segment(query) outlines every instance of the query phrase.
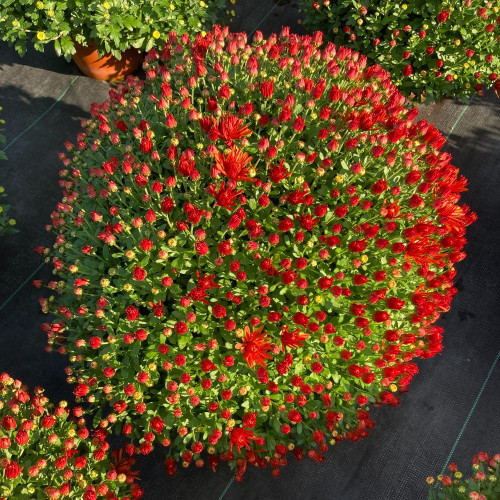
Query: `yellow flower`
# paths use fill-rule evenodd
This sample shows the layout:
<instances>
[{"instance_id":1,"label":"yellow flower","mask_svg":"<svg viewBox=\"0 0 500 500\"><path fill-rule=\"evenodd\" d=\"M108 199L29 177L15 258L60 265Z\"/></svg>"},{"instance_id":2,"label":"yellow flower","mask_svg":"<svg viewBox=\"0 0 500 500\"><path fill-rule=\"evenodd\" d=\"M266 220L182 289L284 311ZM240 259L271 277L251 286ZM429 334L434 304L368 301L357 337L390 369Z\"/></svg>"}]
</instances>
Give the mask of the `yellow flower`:
<instances>
[{"instance_id":1,"label":"yellow flower","mask_svg":"<svg viewBox=\"0 0 500 500\"><path fill-rule=\"evenodd\" d=\"M39 32L38 32L36 36L38 40L43 41L46 37L45 32L41 31Z\"/></svg>"},{"instance_id":2,"label":"yellow flower","mask_svg":"<svg viewBox=\"0 0 500 500\"><path fill-rule=\"evenodd\" d=\"M36 6L39 9L43 9L44 5L42 1L37 1Z\"/></svg>"},{"instance_id":3,"label":"yellow flower","mask_svg":"<svg viewBox=\"0 0 500 500\"><path fill-rule=\"evenodd\" d=\"M178 22L180 25L184 25L185 23L183 19L179 19Z\"/></svg>"},{"instance_id":4,"label":"yellow flower","mask_svg":"<svg viewBox=\"0 0 500 500\"><path fill-rule=\"evenodd\" d=\"M171 10L175 10L175 6L172 4L170 4L170 8Z\"/></svg>"},{"instance_id":5,"label":"yellow flower","mask_svg":"<svg viewBox=\"0 0 500 500\"><path fill-rule=\"evenodd\" d=\"M110 3L106 1L106 2L103 3L103 8L107 10L109 10L111 7Z\"/></svg>"},{"instance_id":6,"label":"yellow flower","mask_svg":"<svg viewBox=\"0 0 500 500\"><path fill-rule=\"evenodd\" d=\"M160 36L160 32L156 30L152 33L153 38L158 39Z\"/></svg>"},{"instance_id":7,"label":"yellow flower","mask_svg":"<svg viewBox=\"0 0 500 500\"><path fill-rule=\"evenodd\" d=\"M200 7L204 8L208 6L207 5L204 1L200 1L200 4L199 2Z\"/></svg>"},{"instance_id":8,"label":"yellow flower","mask_svg":"<svg viewBox=\"0 0 500 500\"><path fill-rule=\"evenodd\" d=\"M408 8L408 5L406 4L402 4L401 7L404 11L405 10Z\"/></svg>"}]
</instances>

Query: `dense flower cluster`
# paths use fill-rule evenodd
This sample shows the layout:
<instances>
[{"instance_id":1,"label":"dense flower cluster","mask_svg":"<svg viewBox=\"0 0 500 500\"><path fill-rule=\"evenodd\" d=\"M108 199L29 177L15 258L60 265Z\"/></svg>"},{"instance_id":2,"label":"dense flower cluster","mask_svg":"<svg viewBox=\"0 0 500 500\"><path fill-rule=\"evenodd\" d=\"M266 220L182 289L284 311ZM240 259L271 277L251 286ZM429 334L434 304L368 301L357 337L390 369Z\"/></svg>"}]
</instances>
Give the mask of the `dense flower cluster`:
<instances>
[{"instance_id":1,"label":"dense flower cluster","mask_svg":"<svg viewBox=\"0 0 500 500\"><path fill-rule=\"evenodd\" d=\"M376 0L364 0L359 2L347 0L301 0L305 14L305 21L313 29L327 29L327 35L336 43L341 43L365 53L373 63L378 63L391 72L392 80L405 95L416 95L428 101L438 100L441 96L455 96L464 98L477 92L482 95L484 89L493 86L498 93L500 89L500 2L496 0L464 0L449 2L380 2Z\"/></svg>"},{"instance_id":2,"label":"dense flower cluster","mask_svg":"<svg viewBox=\"0 0 500 500\"><path fill-rule=\"evenodd\" d=\"M143 492L135 481L137 473L130 470L134 458L122 458L121 453L113 452L114 461L110 461L109 445L106 441L107 432L103 429L88 431L81 407L68 410L66 402L61 402L55 407L49 403L41 388L36 387L31 397L26 386L3 372L0 376L0 500L11 498L17 500L35 498L93 500L100 498L111 500L127 500L140 498Z\"/></svg>"},{"instance_id":3,"label":"dense flower cluster","mask_svg":"<svg viewBox=\"0 0 500 500\"><path fill-rule=\"evenodd\" d=\"M465 227L476 218L467 206L456 204L467 183L440 148L446 142L436 128L425 121L413 122L418 110L405 108L405 99L391 83L387 72L350 49L322 43L322 33L304 37L290 35L287 28L265 40L259 31L250 45L245 35L218 28L193 42L172 33L162 52L150 51L145 63L146 82L129 79L128 84L110 92L110 101L92 105L92 114L74 145L68 142L61 176L64 198L52 215L52 230L58 235L53 249L38 248L53 265L59 280L47 283L56 294L41 301L42 309L60 318L42 326L49 338L49 347L69 356L68 381L75 384L74 395L89 403L108 401L112 411L102 421L121 422L121 432L139 439L138 452L148 454L156 443L167 447L166 472L174 474L179 458L185 466L207 462L214 467L222 460L236 466L239 480L248 464L265 467L269 462L276 476L290 452L322 462L328 443L364 438L374 426L367 405L399 405L398 391L404 392L418 369L413 359L432 357L441 350L442 328L433 325L455 295L453 265L464 257Z\"/></svg>"},{"instance_id":4,"label":"dense flower cluster","mask_svg":"<svg viewBox=\"0 0 500 500\"><path fill-rule=\"evenodd\" d=\"M8 217L8 213L9 205L0 204L0 235L10 232L14 232L13 227L16 224L15 220ZM3 119L0 119L0 146L5 143L5 137L1 134L2 128L5 123ZM4 152L0 148L0 160L6 160L7 158ZM6 197L4 188L0 185L0 198ZM0 112L2 109L0 106Z\"/></svg>"},{"instance_id":5,"label":"dense flower cluster","mask_svg":"<svg viewBox=\"0 0 500 500\"><path fill-rule=\"evenodd\" d=\"M437 481L432 477L427 477L427 483L432 486L429 495L429 500L445 500L451 498L454 500L486 500L500 498L500 453L490 457L484 452L480 452L472 459L472 466L474 473L472 478L465 479L462 473L459 471L456 463L449 464L448 468L450 475L441 475L437 476ZM436 489L436 482L439 487Z\"/></svg>"}]
</instances>

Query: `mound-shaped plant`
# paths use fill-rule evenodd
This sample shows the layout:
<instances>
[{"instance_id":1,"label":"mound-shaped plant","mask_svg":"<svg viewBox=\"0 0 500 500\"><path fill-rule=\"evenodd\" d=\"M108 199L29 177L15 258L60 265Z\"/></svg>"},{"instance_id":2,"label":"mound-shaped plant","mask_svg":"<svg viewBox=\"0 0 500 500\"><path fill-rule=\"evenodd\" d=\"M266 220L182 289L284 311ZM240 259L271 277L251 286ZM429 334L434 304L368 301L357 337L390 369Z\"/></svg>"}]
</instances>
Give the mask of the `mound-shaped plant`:
<instances>
[{"instance_id":1,"label":"mound-shaped plant","mask_svg":"<svg viewBox=\"0 0 500 500\"><path fill-rule=\"evenodd\" d=\"M442 329L432 325L453 298L454 263L464 258L465 228L476 216L457 202L467 182L450 163L450 155L438 150L446 141L427 121L413 122L418 110L405 108L405 100L380 66L367 67L365 56L330 44L322 45L320 32L311 37L290 36L287 29L265 41L258 31L251 45L245 36L217 28L203 38L172 37L161 53L150 52L145 63L146 81L129 80L129 86L110 91L110 100L92 107L92 116L74 146L69 144L62 177L65 198L52 215L52 230L58 235L53 250L39 248L53 264L58 280L48 284L57 294L41 301L43 310L54 313L60 321L45 324L50 346L69 356L68 381L75 384L74 395L90 402L110 402L109 422L122 421L122 432L141 438L140 451L147 454L156 442L168 447L167 472L175 472L175 460L202 465L201 450L208 450L210 467L222 460L237 464L239 479L248 463L264 467L269 460L277 475L289 449L321 462L328 443L365 437L374 424L366 410L369 404L399 405L398 390L403 392L418 369L413 359L432 357L441 350Z\"/></svg>"},{"instance_id":2,"label":"mound-shaped plant","mask_svg":"<svg viewBox=\"0 0 500 500\"><path fill-rule=\"evenodd\" d=\"M314 29L323 29L328 37L338 44L344 44L367 55L371 63L378 63L391 72L391 79L405 95L422 96L422 100L433 101L445 96L466 97L477 92L482 95L484 89L493 86L498 93L500 89L500 1L467 0L456 2L439 2L411 1L405 3L370 0L355 1L301 0L307 25Z\"/></svg>"},{"instance_id":3,"label":"mound-shaped plant","mask_svg":"<svg viewBox=\"0 0 500 500\"><path fill-rule=\"evenodd\" d=\"M122 453L113 452L114 461L110 460L109 445L106 441L107 430L101 429L89 432L80 408L74 408L71 413L65 401L54 407L44 395L42 388L36 387L32 396L21 382L3 372L0 376L0 500L11 498L16 500L69 498L89 500L100 498L125 500L142 497L142 491L135 481L137 473L130 470L135 460L131 458L122 458Z\"/></svg>"},{"instance_id":4,"label":"mound-shaped plant","mask_svg":"<svg viewBox=\"0 0 500 500\"><path fill-rule=\"evenodd\" d=\"M449 464L448 469L451 475L437 475L437 481L432 477L427 477L427 483L433 486L429 494L429 500L443 500L451 498L455 500L486 500L500 498L500 453L490 457L486 452L479 452L472 460L473 476L466 480L463 474L459 471L456 463Z\"/></svg>"}]
</instances>

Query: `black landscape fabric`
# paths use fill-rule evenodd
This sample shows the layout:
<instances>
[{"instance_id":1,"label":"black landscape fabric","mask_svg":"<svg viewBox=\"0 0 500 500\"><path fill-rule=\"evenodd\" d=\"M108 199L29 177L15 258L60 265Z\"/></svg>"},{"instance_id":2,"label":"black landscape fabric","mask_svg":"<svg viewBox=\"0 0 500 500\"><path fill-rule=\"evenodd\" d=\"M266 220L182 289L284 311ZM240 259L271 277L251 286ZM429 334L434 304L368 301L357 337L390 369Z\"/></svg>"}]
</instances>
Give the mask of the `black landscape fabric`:
<instances>
[{"instance_id":1,"label":"black landscape fabric","mask_svg":"<svg viewBox=\"0 0 500 500\"><path fill-rule=\"evenodd\" d=\"M458 462L459 468L469 474L471 456L482 450L491 453L500 453L500 365L499 358L500 290L500 101L492 91L481 98L474 98L469 105L447 99L438 104L421 108L421 117L435 123L448 139L445 149L453 155L454 163L469 180L469 189L461 199L478 214L478 221L468 228L467 259L457 266L457 294L450 311L437 323L445 328L443 353L434 358L419 362L420 373L414 378L408 393L401 396L401 406L377 408L372 412L377 425L369 437L356 443L343 442L330 448L322 465L305 458L300 464L292 457L277 479L271 476L270 470L248 469L243 482L233 482L231 470L222 465L215 474L208 468L181 468L173 479L165 475L161 448L138 461L146 500L177 499L229 500L276 499L414 500L427 498L426 476L439 474L448 460ZM89 117L90 103L106 99L109 85L80 75L74 64L65 62L49 49L43 54L32 50L21 60L10 47L0 43L0 96L1 116L6 122L8 161L0 163L0 185L5 187L19 233L2 237L0 241L0 372L4 371L32 386L43 385L50 400L72 399L71 387L66 383L63 369L67 362L61 355L44 353L46 338L39 326L45 319L38 304L40 292L31 286L31 279L49 279L52 271L32 249L39 244L50 244L51 236L43 229L61 196L57 172L63 167L57 157L66 140L74 141L82 120ZM257 26L266 36L289 24L294 32L305 32L297 23L299 16L296 2L238 0L232 30L250 32Z\"/></svg>"}]
</instances>

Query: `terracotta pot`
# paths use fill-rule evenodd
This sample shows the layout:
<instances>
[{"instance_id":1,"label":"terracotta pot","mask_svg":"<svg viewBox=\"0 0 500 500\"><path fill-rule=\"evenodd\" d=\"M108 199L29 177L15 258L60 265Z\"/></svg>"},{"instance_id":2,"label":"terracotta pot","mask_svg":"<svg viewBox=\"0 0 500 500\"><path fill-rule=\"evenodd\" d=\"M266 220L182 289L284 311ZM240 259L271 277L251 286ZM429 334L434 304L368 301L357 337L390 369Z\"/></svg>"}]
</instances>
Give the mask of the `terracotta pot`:
<instances>
[{"instance_id":1,"label":"terracotta pot","mask_svg":"<svg viewBox=\"0 0 500 500\"><path fill-rule=\"evenodd\" d=\"M113 55L107 54L100 58L98 57L97 45L93 42L89 42L87 47L75 42L76 53L72 57L80 70L86 75L94 79L110 81L118 81L122 80L137 69L142 59L142 55L135 48L131 48L123 52L121 60L116 59Z\"/></svg>"}]
</instances>

